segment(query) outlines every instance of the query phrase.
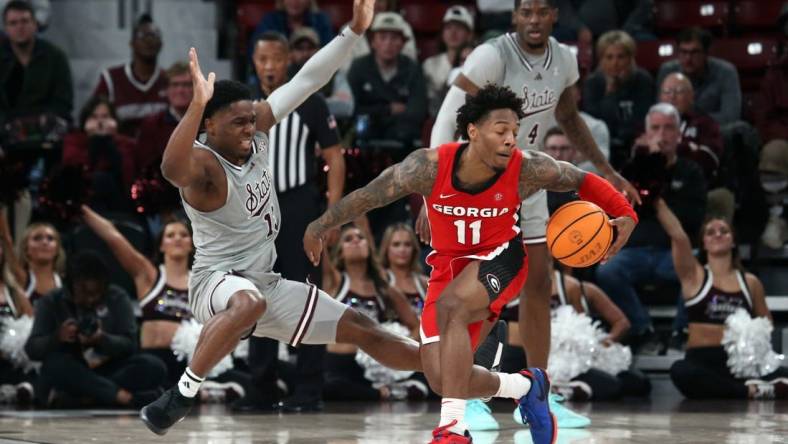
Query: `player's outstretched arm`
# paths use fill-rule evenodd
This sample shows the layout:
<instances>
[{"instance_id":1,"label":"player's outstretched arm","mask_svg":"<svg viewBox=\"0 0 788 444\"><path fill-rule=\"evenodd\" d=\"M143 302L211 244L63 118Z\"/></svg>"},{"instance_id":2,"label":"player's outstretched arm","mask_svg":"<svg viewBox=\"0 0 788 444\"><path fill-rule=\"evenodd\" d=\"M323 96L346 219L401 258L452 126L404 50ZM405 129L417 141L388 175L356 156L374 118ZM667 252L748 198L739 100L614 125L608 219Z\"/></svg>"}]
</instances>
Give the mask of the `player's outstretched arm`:
<instances>
[{"instance_id":1,"label":"player's outstretched arm","mask_svg":"<svg viewBox=\"0 0 788 444\"><path fill-rule=\"evenodd\" d=\"M623 191L631 201L640 204L641 200L636 189L612 167L596 144L590 131L578 111L575 99L570 88L566 88L559 98L555 113L556 120L571 142L586 158L590 160L602 175L618 189Z\"/></svg>"},{"instance_id":2,"label":"player's outstretched arm","mask_svg":"<svg viewBox=\"0 0 788 444\"><path fill-rule=\"evenodd\" d=\"M384 206L412 193L418 193L424 195L430 194L437 174L437 151L425 148L414 151L401 162L388 168L364 187L354 191L329 208L317 219L309 224L305 232L303 241L305 251L311 262L318 265L322 248L322 237L329 229L340 226L353 220L373 209Z\"/></svg>"},{"instance_id":3,"label":"player's outstretched arm","mask_svg":"<svg viewBox=\"0 0 788 444\"><path fill-rule=\"evenodd\" d=\"M552 191L577 191L581 199L595 203L603 210L615 218L609 222L617 229L617 239L609 249L604 261L616 254L626 242L637 224L638 218L634 210L625 197L608 182L595 174L584 171L567 162L557 161L544 153L529 151L522 164L520 179L520 197L524 199L541 188Z\"/></svg>"},{"instance_id":4,"label":"player's outstretched arm","mask_svg":"<svg viewBox=\"0 0 788 444\"><path fill-rule=\"evenodd\" d=\"M163 176L174 185L180 188L188 187L198 178L200 169L197 161L193 155L193 145L199 129L205 106L212 96L214 88L215 75L212 71L206 79L200 68L196 50L192 47L189 52L191 77L194 91L193 98L186 112L171 135L163 154L161 168Z\"/></svg>"},{"instance_id":5,"label":"player's outstretched arm","mask_svg":"<svg viewBox=\"0 0 788 444\"><path fill-rule=\"evenodd\" d=\"M354 46L371 24L374 13L374 6L375 0L353 0L353 17L350 24L336 37L311 57L291 80L272 93L266 101L261 101L256 104L257 122L257 130L266 132L279 121L294 110L310 96L324 86L351 55Z\"/></svg>"}]
</instances>

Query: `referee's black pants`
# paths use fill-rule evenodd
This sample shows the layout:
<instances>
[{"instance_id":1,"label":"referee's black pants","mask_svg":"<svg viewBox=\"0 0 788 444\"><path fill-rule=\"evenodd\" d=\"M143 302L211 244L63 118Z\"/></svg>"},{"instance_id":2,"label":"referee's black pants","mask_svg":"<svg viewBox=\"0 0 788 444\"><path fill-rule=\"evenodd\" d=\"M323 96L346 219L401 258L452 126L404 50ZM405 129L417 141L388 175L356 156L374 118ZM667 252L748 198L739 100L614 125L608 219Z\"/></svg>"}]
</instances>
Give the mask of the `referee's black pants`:
<instances>
[{"instance_id":1,"label":"referee's black pants","mask_svg":"<svg viewBox=\"0 0 788 444\"><path fill-rule=\"evenodd\" d=\"M309 184L277 195L281 211L280 229L276 242L278 258L274 268L285 278L302 282L308 280L319 287L321 283L320 269L312 265L307 258L302 247L303 234L308 224L320 215L323 204L316 186ZM297 360L296 369L290 389L290 399L296 402L307 402L321 400L324 382L324 361L326 350L325 345L302 345L296 349ZM259 387L261 399L267 402L276 400L276 393L278 342L269 338L261 338L252 336L249 340L249 365L255 384Z\"/></svg>"}]
</instances>

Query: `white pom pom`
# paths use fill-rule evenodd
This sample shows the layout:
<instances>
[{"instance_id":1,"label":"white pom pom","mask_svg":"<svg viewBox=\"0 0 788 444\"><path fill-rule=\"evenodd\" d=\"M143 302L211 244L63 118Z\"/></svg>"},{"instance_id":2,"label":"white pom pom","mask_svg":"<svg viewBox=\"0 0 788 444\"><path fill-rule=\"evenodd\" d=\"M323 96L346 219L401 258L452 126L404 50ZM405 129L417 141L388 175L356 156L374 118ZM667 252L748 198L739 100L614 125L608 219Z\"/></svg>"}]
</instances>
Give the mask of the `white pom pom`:
<instances>
[{"instance_id":1,"label":"white pom pom","mask_svg":"<svg viewBox=\"0 0 788 444\"><path fill-rule=\"evenodd\" d=\"M364 369L364 377L369 381L381 385L388 385L407 378L415 372L411 371L403 371L391 369L382 365L368 354L359 349L356 354L355 358L357 363ZM394 322L388 322L381 325L384 329L394 334L402 336L409 336L409 331L404 325Z\"/></svg>"},{"instance_id":2,"label":"white pom pom","mask_svg":"<svg viewBox=\"0 0 788 444\"><path fill-rule=\"evenodd\" d=\"M573 307L567 305L557 308L554 312L551 327L551 344L548 371L553 381L560 382L567 382L591 368L595 354L600 346L599 342L605 336L592 319L584 314L577 313Z\"/></svg>"},{"instance_id":3,"label":"white pom pom","mask_svg":"<svg viewBox=\"0 0 788 444\"><path fill-rule=\"evenodd\" d=\"M2 333L0 337L0 353L13 364L15 368L18 368L25 372L32 370L38 371L40 367L40 363L31 361L24 350L25 344L28 338L33 325L33 318L26 316L22 316L16 319L9 317L4 317L0 318L0 329Z\"/></svg>"},{"instance_id":4,"label":"white pom pom","mask_svg":"<svg viewBox=\"0 0 788 444\"><path fill-rule=\"evenodd\" d=\"M631 366L632 358L632 354L630 348L619 343L615 343L609 346L600 345L597 349L597 352L594 356L592 367L615 376L619 373L626 370Z\"/></svg>"},{"instance_id":5,"label":"white pom pom","mask_svg":"<svg viewBox=\"0 0 788 444\"><path fill-rule=\"evenodd\" d=\"M778 369L784 363L784 356L776 353L772 350L771 340L772 326L771 322L765 317L751 318L746 310L739 308L726 319L726 326L722 341L723 346L728 354L727 364L734 376L738 378L755 378L767 375Z\"/></svg>"},{"instance_id":6,"label":"white pom pom","mask_svg":"<svg viewBox=\"0 0 788 444\"><path fill-rule=\"evenodd\" d=\"M170 346L178 360L182 360L191 361L202 329L202 325L194 319L191 319L182 321L180 326L173 337ZM207 375L208 378L215 377L232 368L233 364L231 356L227 354Z\"/></svg>"}]
</instances>

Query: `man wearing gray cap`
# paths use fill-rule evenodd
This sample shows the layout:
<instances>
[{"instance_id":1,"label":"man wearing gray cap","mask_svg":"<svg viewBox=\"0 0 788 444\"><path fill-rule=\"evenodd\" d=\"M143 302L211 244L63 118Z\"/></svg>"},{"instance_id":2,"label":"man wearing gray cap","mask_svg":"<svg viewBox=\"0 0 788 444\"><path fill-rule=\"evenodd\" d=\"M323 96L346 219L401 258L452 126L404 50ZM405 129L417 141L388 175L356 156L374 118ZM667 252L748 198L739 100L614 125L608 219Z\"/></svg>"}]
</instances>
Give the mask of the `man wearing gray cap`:
<instances>
[{"instance_id":1,"label":"man wearing gray cap","mask_svg":"<svg viewBox=\"0 0 788 444\"><path fill-rule=\"evenodd\" d=\"M447 82L452 69L462 63L457 59L460 51L472 42L474 35L474 24L473 17L465 7L457 5L449 8L443 18L443 27L441 35L442 44L444 51L425 60L422 66L427 82L427 91L429 102L429 109L430 115L436 116L448 88Z\"/></svg>"}]
</instances>

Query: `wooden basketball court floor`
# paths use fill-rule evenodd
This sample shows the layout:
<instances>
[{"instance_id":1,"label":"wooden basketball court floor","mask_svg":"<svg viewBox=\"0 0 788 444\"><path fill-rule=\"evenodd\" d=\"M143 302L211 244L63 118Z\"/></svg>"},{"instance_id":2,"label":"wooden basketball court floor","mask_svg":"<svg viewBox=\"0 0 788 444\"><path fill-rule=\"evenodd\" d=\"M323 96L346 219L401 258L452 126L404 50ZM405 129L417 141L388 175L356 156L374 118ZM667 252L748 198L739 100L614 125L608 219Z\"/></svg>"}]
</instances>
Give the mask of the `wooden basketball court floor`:
<instances>
[{"instance_id":1,"label":"wooden basketball court floor","mask_svg":"<svg viewBox=\"0 0 788 444\"><path fill-rule=\"evenodd\" d=\"M286 444L313 443L342 444L427 443L438 417L439 407L437 402L425 403L328 403L323 413L288 415L231 415L226 407L221 405L204 405L162 437L150 433L138 419L135 411L100 410L64 411L26 411L0 410L0 444L17 443L169 443ZM586 429L559 429L558 444L645 443L667 444L680 443L771 444L788 442L788 401L684 401L666 381L655 381L655 392L649 400L630 400L614 403L585 403L572 405L575 410L591 416L592 426ZM502 430L474 434L474 443L532 443L528 430L513 423L511 416L513 403L496 401L491 405Z\"/></svg>"}]
</instances>

